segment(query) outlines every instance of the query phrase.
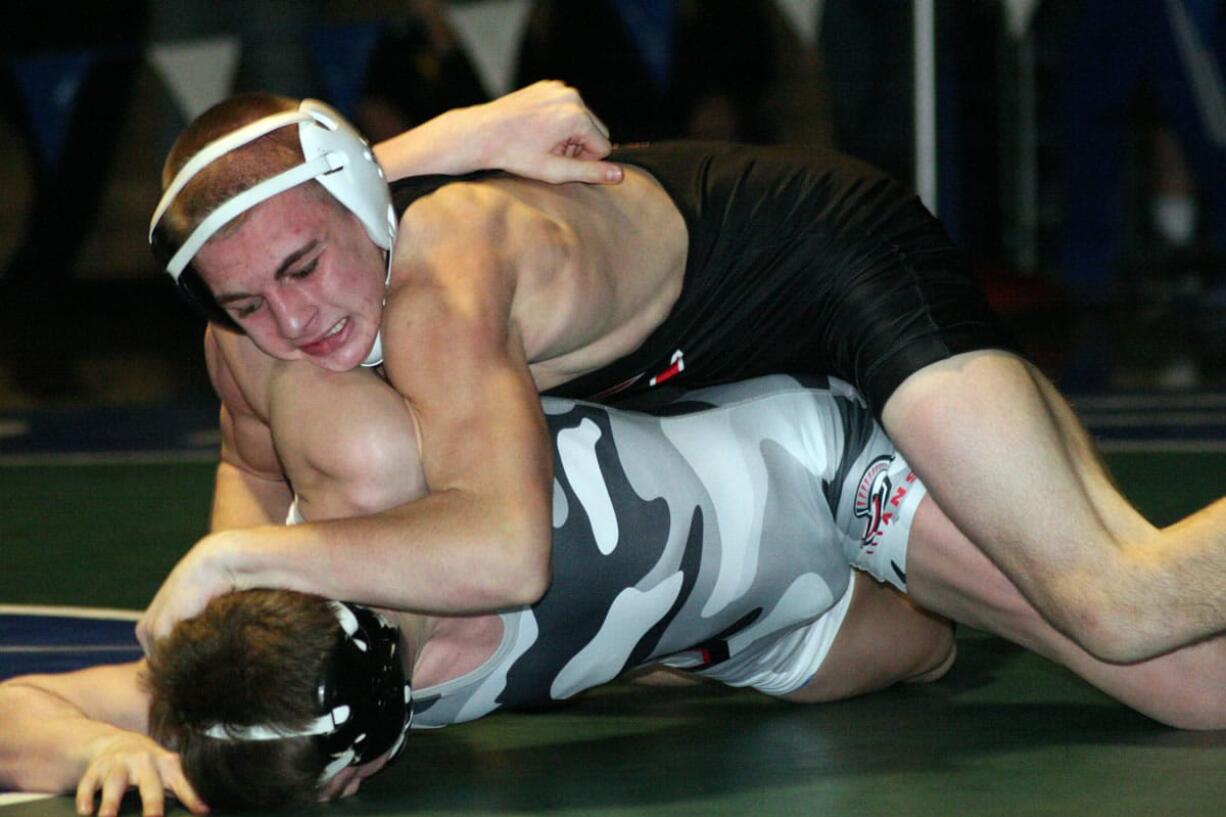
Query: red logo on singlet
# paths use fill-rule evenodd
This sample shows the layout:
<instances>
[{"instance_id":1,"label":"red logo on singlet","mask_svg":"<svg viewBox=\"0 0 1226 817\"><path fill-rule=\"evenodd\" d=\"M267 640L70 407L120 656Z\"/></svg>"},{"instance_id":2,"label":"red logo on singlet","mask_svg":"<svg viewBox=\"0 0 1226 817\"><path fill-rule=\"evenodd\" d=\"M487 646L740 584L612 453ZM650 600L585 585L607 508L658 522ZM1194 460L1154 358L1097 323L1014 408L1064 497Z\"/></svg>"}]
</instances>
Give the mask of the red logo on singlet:
<instances>
[{"instance_id":1,"label":"red logo on singlet","mask_svg":"<svg viewBox=\"0 0 1226 817\"><path fill-rule=\"evenodd\" d=\"M914 472L908 471L901 485L895 488L888 473L889 468L895 459L894 455L882 455L871 462L860 479L853 507L854 516L865 519L865 529L861 537L861 547L871 553L879 542L885 528L893 522L897 512L916 478Z\"/></svg>"},{"instance_id":2,"label":"red logo on singlet","mask_svg":"<svg viewBox=\"0 0 1226 817\"><path fill-rule=\"evenodd\" d=\"M871 551L876 547L884 526L889 524L893 515L888 508L892 490L892 483L888 474L889 467L893 460L893 455L883 455L873 460L866 468L859 482L853 507L854 516L865 519L865 527L861 537L861 546Z\"/></svg>"},{"instance_id":3,"label":"red logo on singlet","mask_svg":"<svg viewBox=\"0 0 1226 817\"><path fill-rule=\"evenodd\" d=\"M650 379L649 386L654 387L673 378L685 370L684 354L683 350L677 349L670 358L670 365L665 369Z\"/></svg>"},{"instance_id":4,"label":"red logo on singlet","mask_svg":"<svg viewBox=\"0 0 1226 817\"><path fill-rule=\"evenodd\" d=\"M649 379L648 387L655 387L673 378L685 370L684 350L677 349L670 358L670 365ZM628 389L636 384L645 376L645 372L641 372L629 378L592 396L590 399L598 402L614 396Z\"/></svg>"}]
</instances>

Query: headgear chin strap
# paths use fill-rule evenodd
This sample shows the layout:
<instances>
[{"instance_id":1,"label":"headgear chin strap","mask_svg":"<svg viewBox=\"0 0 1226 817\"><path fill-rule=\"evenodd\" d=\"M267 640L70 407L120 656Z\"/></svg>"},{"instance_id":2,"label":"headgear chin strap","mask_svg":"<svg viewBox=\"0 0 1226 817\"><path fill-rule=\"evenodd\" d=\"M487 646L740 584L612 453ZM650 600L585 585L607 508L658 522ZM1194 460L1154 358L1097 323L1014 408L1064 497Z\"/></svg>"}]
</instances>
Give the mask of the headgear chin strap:
<instances>
[{"instance_id":1,"label":"headgear chin strap","mask_svg":"<svg viewBox=\"0 0 1226 817\"><path fill-rule=\"evenodd\" d=\"M200 300L211 297L197 285L189 289L183 276L200 248L224 226L267 199L307 181L318 181L340 204L357 217L374 243L387 252L385 287L390 281L392 252L398 224L385 175L364 138L334 109L318 100L304 99L296 110L278 113L253 121L207 144L183 166L167 187L150 221L149 239L154 251L190 302L200 304L211 319L225 312ZM161 220L179 194L195 176L218 159L275 130L296 124L304 161L241 192L214 209L177 248L167 238ZM379 337L363 365L377 365L382 359Z\"/></svg>"},{"instance_id":2,"label":"headgear chin strap","mask_svg":"<svg viewBox=\"0 0 1226 817\"><path fill-rule=\"evenodd\" d=\"M411 687L405 676L399 653L399 629L369 608L344 602L329 602L342 629L317 689L316 704L319 715L300 729L285 729L264 725L213 724L202 733L213 739L240 741L266 741L313 736L331 758L319 780L322 785L346 767L361 765L389 752L391 760L402 750L411 722Z\"/></svg>"}]
</instances>

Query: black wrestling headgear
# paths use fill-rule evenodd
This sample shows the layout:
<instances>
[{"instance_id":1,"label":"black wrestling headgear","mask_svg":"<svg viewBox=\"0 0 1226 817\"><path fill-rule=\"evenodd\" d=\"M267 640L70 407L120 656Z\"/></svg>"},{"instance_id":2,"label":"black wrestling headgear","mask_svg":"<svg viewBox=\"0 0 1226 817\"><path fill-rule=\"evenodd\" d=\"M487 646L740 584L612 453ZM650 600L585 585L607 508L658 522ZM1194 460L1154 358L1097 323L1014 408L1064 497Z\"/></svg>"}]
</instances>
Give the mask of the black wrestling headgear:
<instances>
[{"instance_id":1,"label":"black wrestling headgear","mask_svg":"<svg viewBox=\"0 0 1226 817\"><path fill-rule=\"evenodd\" d=\"M321 778L322 784L346 767L361 765L389 752L394 758L401 750L411 722L411 687L406 679L399 652L399 630L370 608L344 602L330 602L341 630L317 688L316 704L318 717L297 731L275 727L215 724L204 732L206 736L219 739L246 741L277 740L298 737L314 737L331 759Z\"/></svg>"}]
</instances>

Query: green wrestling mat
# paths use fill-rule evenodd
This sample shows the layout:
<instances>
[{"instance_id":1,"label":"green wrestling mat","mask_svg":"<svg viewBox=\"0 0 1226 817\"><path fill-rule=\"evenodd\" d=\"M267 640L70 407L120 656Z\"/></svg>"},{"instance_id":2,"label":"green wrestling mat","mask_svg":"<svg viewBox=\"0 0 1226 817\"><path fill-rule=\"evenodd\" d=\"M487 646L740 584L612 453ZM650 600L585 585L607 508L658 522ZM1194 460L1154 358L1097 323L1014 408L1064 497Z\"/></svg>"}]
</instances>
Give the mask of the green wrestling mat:
<instances>
[{"instance_id":1,"label":"green wrestling mat","mask_svg":"<svg viewBox=\"0 0 1226 817\"><path fill-rule=\"evenodd\" d=\"M341 815L631 815L767 815L826 814L850 817L929 815L1092 815L1172 817L1226 814L1226 733L1184 733L1157 725L1106 698L1060 668L998 640L964 632L958 662L946 679L929 686L899 689L843 703L800 707L714 686L646 689L618 683L546 712L508 715L414 736L398 766L368 782L358 797L318 813ZM200 465L0 466L0 546L4 555L0 603L140 607L203 522L211 468ZM1162 524L1220 495L1226 482L1226 454L1113 455L1110 462L1122 486L1152 519ZM70 797L0 807L3 817L48 817L75 814ZM139 814L130 798L124 814Z\"/></svg>"}]
</instances>

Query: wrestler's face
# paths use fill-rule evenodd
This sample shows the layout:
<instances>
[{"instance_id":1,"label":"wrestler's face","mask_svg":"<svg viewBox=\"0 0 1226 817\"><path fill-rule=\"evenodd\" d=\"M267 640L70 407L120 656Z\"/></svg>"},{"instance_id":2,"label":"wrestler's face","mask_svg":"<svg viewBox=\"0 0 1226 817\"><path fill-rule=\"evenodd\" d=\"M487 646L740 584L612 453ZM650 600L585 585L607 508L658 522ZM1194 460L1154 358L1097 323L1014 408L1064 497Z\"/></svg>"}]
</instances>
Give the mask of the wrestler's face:
<instances>
[{"instance_id":1,"label":"wrestler's face","mask_svg":"<svg viewBox=\"0 0 1226 817\"><path fill-rule=\"evenodd\" d=\"M281 360L306 360L331 371L345 371L358 365L371 349L380 324L384 292L385 270L384 252L372 242L355 216L301 185L284 192L253 208L236 230L215 237L200 249L193 263L216 298L262 351Z\"/></svg>"}]
</instances>

